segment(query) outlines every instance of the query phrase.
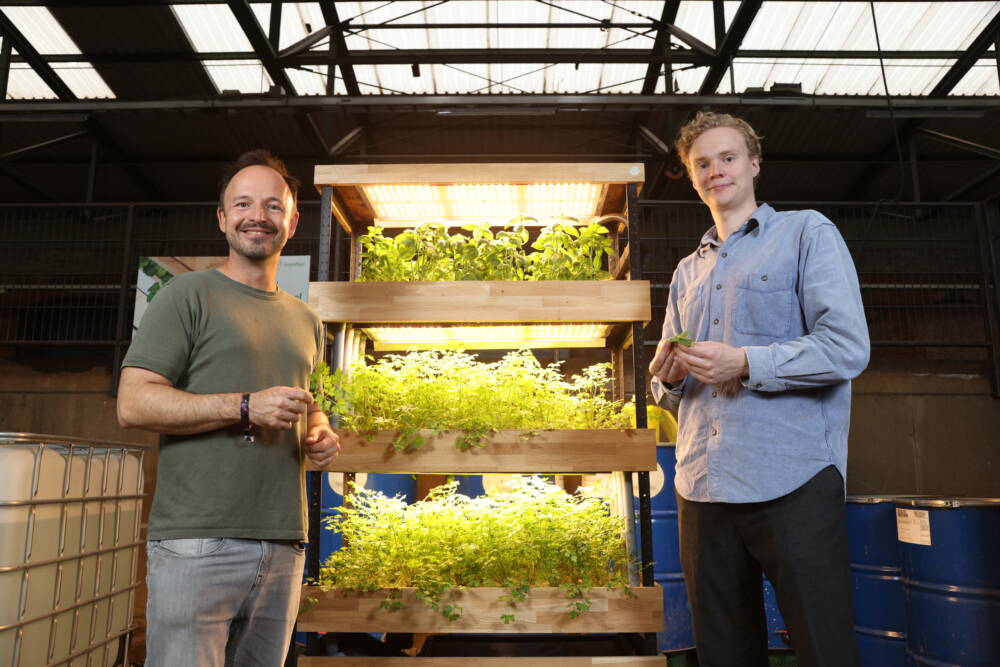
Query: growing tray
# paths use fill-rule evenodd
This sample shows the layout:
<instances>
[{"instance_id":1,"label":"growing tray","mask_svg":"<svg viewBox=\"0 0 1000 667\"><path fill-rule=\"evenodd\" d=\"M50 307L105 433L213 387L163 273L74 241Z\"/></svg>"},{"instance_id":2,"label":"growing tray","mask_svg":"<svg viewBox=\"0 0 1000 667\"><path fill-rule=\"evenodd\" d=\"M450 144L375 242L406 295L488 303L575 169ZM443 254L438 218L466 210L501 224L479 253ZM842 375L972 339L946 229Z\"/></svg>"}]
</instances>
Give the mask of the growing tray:
<instances>
[{"instance_id":1,"label":"growing tray","mask_svg":"<svg viewBox=\"0 0 1000 667\"><path fill-rule=\"evenodd\" d=\"M455 281L421 282L311 282L309 286L309 302L323 321L354 323L602 323L650 322L650 281L603 280L599 281Z\"/></svg>"},{"instance_id":2,"label":"growing tray","mask_svg":"<svg viewBox=\"0 0 1000 667\"><path fill-rule=\"evenodd\" d=\"M459 432L447 432L435 437L430 430L422 432L428 441L417 450L395 451L391 444L397 433L393 431L378 432L367 442L362 436L339 429L341 454L322 470L328 472L443 473L518 473L535 472L558 473L587 473L611 469L629 471L652 471L656 469L656 432L652 429L615 430L611 429L511 430L498 431L488 436L484 448L459 451L455 446ZM319 469L307 463L307 470Z\"/></svg>"},{"instance_id":3,"label":"growing tray","mask_svg":"<svg viewBox=\"0 0 1000 667\"><path fill-rule=\"evenodd\" d=\"M595 588L586 595L593 602L589 611L572 620L566 613L569 600L560 588L531 588L525 601L513 606L497 599L506 592L501 588L478 588L454 589L446 593L442 601L447 604L459 604L463 609L461 617L452 623L416 599L414 589L402 589L403 607L395 612L378 608L386 596L385 592L358 593L336 590L322 592L318 587L306 585L302 590L302 600L315 599L298 618L297 631L315 632L496 633L638 633L663 631L662 589L657 586L631 588L636 597L628 597L619 589ZM502 614L513 614L516 620L506 625L501 619Z\"/></svg>"}]
</instances>

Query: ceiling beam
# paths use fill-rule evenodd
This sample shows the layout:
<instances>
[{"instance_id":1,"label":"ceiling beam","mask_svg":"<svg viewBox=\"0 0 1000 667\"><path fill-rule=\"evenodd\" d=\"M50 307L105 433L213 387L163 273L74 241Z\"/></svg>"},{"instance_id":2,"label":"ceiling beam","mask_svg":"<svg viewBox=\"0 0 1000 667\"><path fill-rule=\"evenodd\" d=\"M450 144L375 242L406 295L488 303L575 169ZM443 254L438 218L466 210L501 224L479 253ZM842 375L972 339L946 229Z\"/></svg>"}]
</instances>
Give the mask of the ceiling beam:
<instances>
[{"instance_id":1,"label":"ceiling beam","mask_svg":"<svg viewBox=\"0 0 1000 667\"><path fill-rule=\"evenodd\" d=\"M277 53L257 20L248 0L229 0L228 5L241 27L254 50L255 56L260 60L271 79L275 84L282 87L286 95L297 95L296 90L279 59Z\"/></svg>"},{"instance_id":2,"label":"ceiling beam","mask_svg":"<svg viewBox=\"0 0 1000 667\"><path fill-rule=\"evenodd\" d=\"M39 150L58 145L89 135L88 130L81 130L30 145L8 151L0 154L0 162L3 162L15 160L24 155L27 155Z\"/></svg>"},{"instance_id":3,"label":"ceiling beam","mask_svg":"<svg viewBox=\"0 0 1000 667\"><path fill-rule=\"evenodd\" d=\"M980 58L985 57L990 46L1000 35L1000 14L998 12L971 44L965 52L939 81L930 93L930 97L943 97L949 94L964 77Z\"/></svg>"},{"instance_id":4,"label":"ceiling beam","mask_svg":"<svg viewBox=\"0 0 1000 667\"><path fill-rule=\"evenodd\" d=\"M158 6L204 4L227 4L228 0L100 0L99 5L104 6ZM38 6L61 7L75 7L80 5L80 0L4 0L3 6ZM821 3L838 4L849 3L868 4L868 0L813 0ZM914 0L879 0L884 3L912 3ZM346 4L352 0L323 0L332 3ZM302 0L273 0L277 3L286 3L298 2ZM769 2L801 2L801 0L769 0ZM449 0L453 2L482 2L482 0Z\"/></svg>"},{"instance_id":5,"label":"ceiling beam","mask_svg":"<svg viewBox=\"0 0 1000 667\"><path fill-rule=\"evenodd\" d=\"M67 101L77 100L76 96L34 47L17 28L5 13L0 9L0 34L11 41L13 47L24 60L53 92L60 100Z\"/></svg>"},{"instance_id":6,"label":"ceiling beam","mask_svg":"<svg viewBox=\"0 0 1000 667\"><path fill-rule=\"evenodd\" d=\"M333 77L334 58L343 57L350 57L351 54L347 46L342 24L335 3L331 0L320 0L321 10L327 25L338 27L330 35L330 48L328 58L328 77ZM336 63L348 94L354 96L361 95L353 65L353 61Z\"/></svg>"},{"instance_id":7,"label":"ceiling beam","mask_svg":"<svg viewBox=\"0 0 1000 667\"><path fill-rule=\"evenodd\" d=\"M670 33L665 29L664 24L674 24L681 0L667 0L663 6L660 19L660 26L657 31L651 51L652 57L667 53L671 47L670 38ZM646 72L642 90L642 94L649 95L655 92L656 83L664 62L657 59L651 59ZM673 92L669 83L664 91L668 93Z\"/></svg>"},{"instance_id":8,"label":"ceiling beam","mask_svg":"<svg viewBox=\"0 0 1000 667\"><path fill-rule=\"evenodd\" d=\"M710 64L712 59L690 49L675 48L669 54L646 49L477 49L405 50L380 49L332 54L316 50L307 51L295 50L295 44L277 54L280 64L286 67L332 63L336 65L369 64L413 64L528 63L648 63L658 72L656 65L671 62L677 64ZM259 61L260 55L252 51L224 51L202 52L188 51L184 52L128 53L87 53L84 59L95 65L114 65L232 61ZM736 51L735 58L817 60L848 59L878 59L879 51L869 51L752 49ZM886 61L904 60L957 60L968 52L964 51L907 50L881 52ZM77 53L45 54L45 61L51 64L78 62L83 58ZM994 58L997 54L994 50L988 50L980 57L984 59ZM14 54L12 63L26 63L26 58ZM312 35L333 33L324 28Z\"/></svg>"},{"instance_id":9,"label":"ceiling beam","mask_svg":"<svg viewBox=\"0 0 1000 667\"><path fill-rule=\"evenodd\" d=\"M996 160L1000 160L1000 149L994 148L956 137L937 131L925 128L915 128L914 132L951 146L956 147L977 154L992 158Z\"/></svg>"},{"instance_id":10,"label":"ceiling beam","mask_svg":"<svg viewBox=\"0 0 1000 667\"><path fill-rule=\"evenodd\" d=\"M877 96L828 96L816 95L797 97L758 95L731 95L543 94L503 95L459 94L455 95L375 95L353 96L278 96L232 95L194 99L144 100L112 100L90 99L65 102L45 100L18 101L8 100L0 106L0 123L9 115L20 117L28 113L78 113L150 111L272 109L292 108L342 112L351 111L377 112L422 111L431 113L461 109L493 109L496 115L503 115L506 109L523 111L526 106L537 110L552 109L556 111L626 112L675 107L695 108L704 106L799 109L882 110L889 108L885 97ZM893 98L893 109L936 109L997 111L997 97L974 97L932 99L921 97Z\"/></svg>"},{"instance_id":11,"label":"ceiling beam","mask_svg":"<svg viewBox=\"0 0 1000 667\"><path fill-rule=\"evenodd\" d=\"M963 54L941 78L929 94L930 99L947 99L947 96L968 72L975 63L986 54L991 43L995 42L1000 32L1000 14L996 14ZM897 128L893 128L895 136L885 143L878 155L885 156L892 155L896 149L896 137L901 146L909 146L914 135L926 121L911 118L904 121ZM849 190L853 196L859 196L864 185L869 182L873 174L873 167L869 167L862 172Z\"/></svg>"},{"instance_id":12,"label":"ceiling beam","mask_svg":"<svg viewBox=\"0 0 1000 667\"><path fill-rule=\"evenodd\" d=\"M45 191L37 187L35 184L21 176L15 169L8 165L0 164L0 171L10 179L24 189L41 199L51 202L58 202L57 198Z\"/></svg>"},{"instance_id":13,"label":"ceiling beam","mask_svg":"<svg viewBox=\"0 0 1000 667\"><path fill-rule=\"evenodd\" d=\"M700 95L715 94L724 76L763 3L763 0L742 0L734 18L721 44L717 44L717 55L716 60L710 67L699 89Z\"/></svg>"}]
</instances>

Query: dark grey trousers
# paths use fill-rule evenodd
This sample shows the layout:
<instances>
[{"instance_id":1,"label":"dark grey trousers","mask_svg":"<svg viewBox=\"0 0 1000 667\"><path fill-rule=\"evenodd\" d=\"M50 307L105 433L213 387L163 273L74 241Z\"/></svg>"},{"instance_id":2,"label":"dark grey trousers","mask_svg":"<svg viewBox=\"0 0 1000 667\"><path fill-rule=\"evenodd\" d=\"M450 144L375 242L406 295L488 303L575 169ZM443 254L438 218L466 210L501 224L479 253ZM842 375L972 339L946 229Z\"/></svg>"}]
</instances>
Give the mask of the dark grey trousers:
<instances>
[{"instance_id":1,"label":"dark grey trousers","mask_svg":"<svg viewBox=\"0 0 1000 667\"><path fill-rule=\"evenodd\" d=\"M794 492L771 501L745 504L691 502L678 496L681 559L692 612L699 667L767 667L767 633L762 594L762 571L772 583L800 667L857 667L858 659L852 619L852 578L849 563L843 480L836 468L830 465Z\"/></svg>"}]
</instances>

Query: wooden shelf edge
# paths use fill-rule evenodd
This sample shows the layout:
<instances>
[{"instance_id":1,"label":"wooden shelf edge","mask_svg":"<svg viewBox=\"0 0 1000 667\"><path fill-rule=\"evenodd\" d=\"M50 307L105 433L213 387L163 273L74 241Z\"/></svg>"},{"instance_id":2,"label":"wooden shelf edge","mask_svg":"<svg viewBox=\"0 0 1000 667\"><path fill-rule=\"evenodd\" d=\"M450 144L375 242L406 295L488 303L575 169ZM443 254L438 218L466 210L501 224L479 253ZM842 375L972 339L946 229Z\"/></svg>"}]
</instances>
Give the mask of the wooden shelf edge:
<instances>
[{"instance_id":1,"label":"wooden shelf edge","mask_svg":"<svg viewBox=\"0 0 1000 667\"><path fill-rule=\"evenodd\" d=\"M341 444L341 454L322 470L327 472L438 473L590 473L610 469L629 471L652 471L656 469L655 433L653 429L614 430L610 429L500 430L488 436L483 448L461 452L454 445L461 432L451 431L435 437L431 431L421 431L427 442L417 450L397 452L390 443L397 436L395 431L377 432L369 442L362 436L337 428ZM307 470L320 470L311 464L307 461Z\"/></svg>"},{"instance_id":2,"label":"wooden shelf edge","mask_svg":"<svg viewBox=\"0 0 1000 667\"><path fill-rule=\"evenodd\" d=\"M406 665L417 667L454 667L459 665L466 666L473 663L479 667L569 667L667 667L667 656L619 656L563 657L447 657L412 658L400 657L320 657L302 656L298 658L298 667L402 667Z\"/></svg>"},{"instance_id":3,"label":"wooden shelf edge","mask_svg":"<svg viewBox=\"0 0 1000 667\"><path fill-rule=\"evenodd\" d=\"M508 281L366 282L349 281L309 282L309 303L324 322L337 322L414 324L429 323L592 323L649 322L651 318L651 288L648 280L605 280L601 281Z\"/></svg>"},{"instance_id":4,"label":"wooden shelf edge","mask_svg":"<svg viewBox=\"0 0 1000 667\"><path fill-rule=\"evenodd\" d=\"M324 592L308 584L302 588L302 601L309 600L298 620L297 631L457 633L463 634L502 633L509 634L615 632L641 633L663 631L663 590L657 586L631 588L632 597L617 589L597 588L585 594L591 602L591 610L572 620L567 614L568 599L562 589L543 587L529 589L526 600L513 606L498 599L506 591L501 588L467 588L453 589L445 594L444 602L461 606L463 611L459 620L450 622L416 599L414 589L401 589L403 608L390 612L379 608L387 592L356 593L338 590ZM506 625L501 619L502 614L513 614L516 620Z\"/></svg>"}]
</instances>

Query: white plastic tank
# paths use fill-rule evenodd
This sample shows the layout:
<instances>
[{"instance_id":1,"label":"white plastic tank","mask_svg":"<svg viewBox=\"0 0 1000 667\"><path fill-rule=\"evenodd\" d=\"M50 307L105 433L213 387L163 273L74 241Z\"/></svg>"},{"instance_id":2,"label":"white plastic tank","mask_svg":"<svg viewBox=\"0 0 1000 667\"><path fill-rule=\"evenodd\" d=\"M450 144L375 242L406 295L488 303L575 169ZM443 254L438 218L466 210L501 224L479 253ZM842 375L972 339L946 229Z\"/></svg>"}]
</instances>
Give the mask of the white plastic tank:
<instances>
[{"instance_id":1,"label":"white plastic tank","mask_svg":"<svg viewBox=\"0 0 1000 667\"><path fill-rule=\"evenodd\" d=\"M143 491L142 460L145 446L23 434L0 433L0 665L23 667L62 665L96 667L113 665L120 649L120 637L131 628L140 534L141 495Z\"/></svg>"}]
</instances>

